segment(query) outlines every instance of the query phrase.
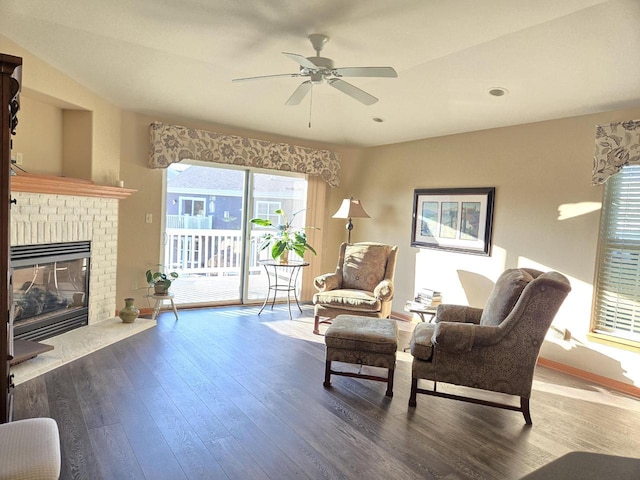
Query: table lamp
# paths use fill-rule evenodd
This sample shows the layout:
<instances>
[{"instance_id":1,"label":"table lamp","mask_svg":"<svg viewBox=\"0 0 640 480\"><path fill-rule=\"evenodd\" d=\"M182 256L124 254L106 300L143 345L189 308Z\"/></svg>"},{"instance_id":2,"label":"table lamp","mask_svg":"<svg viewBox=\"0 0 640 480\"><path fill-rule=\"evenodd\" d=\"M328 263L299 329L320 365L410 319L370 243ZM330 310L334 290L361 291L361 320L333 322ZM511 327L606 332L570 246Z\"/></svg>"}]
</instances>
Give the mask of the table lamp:
<instances>
[{"instance_id":1,"label":"table lamp","mask_svg":"<svg viewBox=\"0 0 640 480\"><path fill-rule=\"evenodd\" d=\"M350 237L353 227L352 218L371 218L364 209L360 201L351 197L351 198L343 200L341 205L337 212L331 218L339 218L348 219L346 226L348 233L348 243L351 243Z\"/></svg>"}]
</instances>

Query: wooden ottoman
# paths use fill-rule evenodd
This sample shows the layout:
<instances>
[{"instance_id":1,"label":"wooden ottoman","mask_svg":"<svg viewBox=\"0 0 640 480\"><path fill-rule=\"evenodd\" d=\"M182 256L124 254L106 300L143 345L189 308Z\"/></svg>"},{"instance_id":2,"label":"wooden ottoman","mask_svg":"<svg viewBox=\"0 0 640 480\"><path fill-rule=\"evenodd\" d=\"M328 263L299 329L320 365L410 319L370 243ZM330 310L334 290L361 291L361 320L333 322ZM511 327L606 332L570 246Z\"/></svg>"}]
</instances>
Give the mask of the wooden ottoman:
<instances>
[{"instance_id":1,"label":"wooden ottoman","mask_svg":"<svg viewBox=\"0 0 640 480\"><path fill-rule=\"evenodd\" d=\"M336 375L368 379L387 383L386 397L393 397L393 380L396 361L397 341L397 325L394 320L348 315L340 315L335 318L325 334L326 354L325 375L324 386L328 388L331 384L331 374ZM388 369L388 377L384 377L332 370L331 365L333 361L384 368Z\"/></svg>"}]
</instances>

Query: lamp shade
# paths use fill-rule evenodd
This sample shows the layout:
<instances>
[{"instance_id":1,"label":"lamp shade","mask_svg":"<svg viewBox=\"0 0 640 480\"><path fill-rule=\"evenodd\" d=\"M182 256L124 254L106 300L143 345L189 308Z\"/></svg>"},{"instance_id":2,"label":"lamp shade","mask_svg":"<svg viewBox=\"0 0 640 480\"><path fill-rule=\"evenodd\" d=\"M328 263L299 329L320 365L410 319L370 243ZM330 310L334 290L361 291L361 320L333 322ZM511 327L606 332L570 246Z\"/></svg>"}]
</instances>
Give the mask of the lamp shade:
<instances>
[{"instance_id":1,"label":"lamp shade","mask_svg":"<svg viewBox=\"0 0 640 480\"><path fill-rule=\"evenodd\" d=\"M370 216L364 209L360 201L351 197L351 198L343 200L341 205L336 213L331 218L342 218L346 219L355 218L370 218Z\"/></svg>"}]
</instances>

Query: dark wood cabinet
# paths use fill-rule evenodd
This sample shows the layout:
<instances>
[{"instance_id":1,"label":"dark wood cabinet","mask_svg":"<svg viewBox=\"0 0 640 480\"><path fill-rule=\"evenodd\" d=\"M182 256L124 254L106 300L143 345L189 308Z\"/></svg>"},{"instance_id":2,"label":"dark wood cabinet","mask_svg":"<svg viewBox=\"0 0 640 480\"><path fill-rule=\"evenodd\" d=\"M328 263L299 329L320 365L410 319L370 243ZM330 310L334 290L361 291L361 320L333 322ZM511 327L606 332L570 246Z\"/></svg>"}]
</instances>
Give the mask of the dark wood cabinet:
<instances>
[{"instance_id":1,"label":"dark wood cabinet","mask_svg":"<svg viewBox=\"0 0 640 480\"><path fill-rule=\"evenodd\" d=\"M11 420L12 412L12 393L13 385L10 369L10 363L13 353L12 314L12 294L10 254L10 219L11 195L11 140L17 125L17 114L19 107L20 75L22 59L11 55L0 54L0 132L1 137L0 196L0 354L0 424Z\"/></svg>"}]
</instances>

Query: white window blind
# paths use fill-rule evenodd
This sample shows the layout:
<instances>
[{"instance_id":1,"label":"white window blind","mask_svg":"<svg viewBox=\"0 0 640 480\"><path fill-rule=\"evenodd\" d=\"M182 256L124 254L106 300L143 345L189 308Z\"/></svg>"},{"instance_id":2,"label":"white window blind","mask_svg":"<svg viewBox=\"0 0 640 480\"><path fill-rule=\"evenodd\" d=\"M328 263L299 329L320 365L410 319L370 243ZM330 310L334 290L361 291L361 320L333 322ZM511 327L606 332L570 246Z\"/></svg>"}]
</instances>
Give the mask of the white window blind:
<instances>
[{"instance_id":1,"label":"white window blind","mask_svg":"<svg viewBox=\"0 0 640 480\"><path fill-rule=\"evenodd\" d=\"M599 260L596 287L596 303L595 308L596 320L595 331L632 340L640 341L640 166L625 166L620 173L610 177L606 184L600 230L600 243Z\"/></svg>"}]
</instances>

